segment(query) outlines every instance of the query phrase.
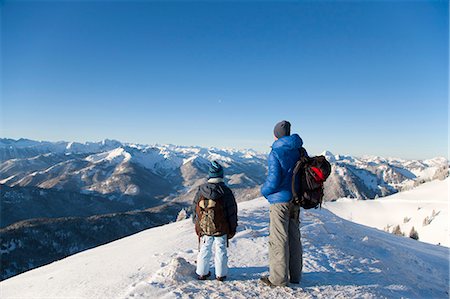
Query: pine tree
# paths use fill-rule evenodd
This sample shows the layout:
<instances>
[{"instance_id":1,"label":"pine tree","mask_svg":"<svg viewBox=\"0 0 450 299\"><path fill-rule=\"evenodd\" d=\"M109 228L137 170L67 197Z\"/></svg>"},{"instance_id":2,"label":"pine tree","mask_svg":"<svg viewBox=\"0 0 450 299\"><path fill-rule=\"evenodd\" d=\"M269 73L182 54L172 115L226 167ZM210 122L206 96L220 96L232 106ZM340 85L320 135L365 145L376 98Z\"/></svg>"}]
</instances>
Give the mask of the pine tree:
<instances>
[{"instance_id":1,"label":"pine tree","mask_svg":"<svg viewBox=\"0 0 450 299\"><path fill-rule=\"evenodd\" d=\"M432 219L431 217L426 216L423 221L423 226L429 225L431 223Z\"/></svg>"},{"instance_id":2,"label":"pine tree","mask_svg":"<svg viewBox=\"0 0 450 299\"><path fill-rule=\"evenodd\" d=\"M185 220L187 217L187 213L185 209L183 207L183 210L182 208L178 214L176 221L178 221Z\"/></svg>"},{"instance_id":3,"label":"pine tree","mask_svg":"<svg viewBox=\"0 0 450 299\"><path fill-rule=\"evenodd\" d=\"M399 225L398 225L396 226L395 226L392 232L393 234L401 236L404 236L404 234L401 230Z\"/></svg>"},{"instance_id":4,"label":"pine tree","mask_svg":"<svg viewBox=\"0 0 450 299\"><path fill-rule=\"evenodd\" d=\"M417 231L416 231L414 227L412 227L410 233L409 232L409 237L415 240L419 240L419 236Z\"/></svg>"}]
</instances>

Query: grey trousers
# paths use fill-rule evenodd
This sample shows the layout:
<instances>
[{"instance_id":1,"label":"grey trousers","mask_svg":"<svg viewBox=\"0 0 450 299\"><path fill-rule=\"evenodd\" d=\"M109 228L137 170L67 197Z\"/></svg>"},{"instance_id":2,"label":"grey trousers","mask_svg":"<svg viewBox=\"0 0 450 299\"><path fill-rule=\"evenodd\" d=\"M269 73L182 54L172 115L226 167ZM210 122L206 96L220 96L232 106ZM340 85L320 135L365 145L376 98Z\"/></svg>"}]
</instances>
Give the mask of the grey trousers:
<instances>
[{"instance_id":1,"label":"grey trousers","mask_svg":"<svg viewBox=\"0 0 450 299\"><path fill-rule=\"evenodd\" d=\"M283 286L288 285L289 280L299 282L301 278L302 264L302 247L300 238L299 219L299 206L289 203L280 203L270 205L270 224L269 247L269 268L270 274L269 279L272 284Z\"/></svg>"}]
</instances>

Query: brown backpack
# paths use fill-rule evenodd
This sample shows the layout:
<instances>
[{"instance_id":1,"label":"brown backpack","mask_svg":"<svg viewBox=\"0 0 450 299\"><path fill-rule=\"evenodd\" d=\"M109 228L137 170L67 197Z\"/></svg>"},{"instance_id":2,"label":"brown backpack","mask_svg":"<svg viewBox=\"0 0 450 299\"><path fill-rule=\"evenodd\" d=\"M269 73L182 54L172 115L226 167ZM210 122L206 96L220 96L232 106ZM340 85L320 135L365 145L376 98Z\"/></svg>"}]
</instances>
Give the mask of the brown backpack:
<instances>
[{"instance_id":1,"label":"brown backpack","mask_svg":"<svg viewBox=\"0 0 450 299\"><path fill-rule=\"evenodd\" d=\"M229 226L224 212L223 201L223 197L215 200L209 199L202 195L201 194L196 206L196 212L197 218L195 227L197 235L200 237L204 235L213 236L220 236L225 234L229 234Z\"/></svg>"}]
</instances>

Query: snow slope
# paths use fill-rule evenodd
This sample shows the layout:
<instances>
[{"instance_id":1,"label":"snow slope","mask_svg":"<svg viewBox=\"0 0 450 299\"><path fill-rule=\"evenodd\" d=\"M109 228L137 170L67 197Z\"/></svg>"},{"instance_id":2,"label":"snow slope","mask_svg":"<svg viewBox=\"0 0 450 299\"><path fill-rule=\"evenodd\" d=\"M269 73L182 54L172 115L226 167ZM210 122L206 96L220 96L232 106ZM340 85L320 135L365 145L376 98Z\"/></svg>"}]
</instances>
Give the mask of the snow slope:
<instances>
[{"instance_id":1,"label":"snow slope","mask_svg":"<svg viewBox=\"0 0 450 299\"><path fill-rule=\"evenodd\" d=\"M229 253L230 279L223 283L213 280L202 282L195 280L194 275L197 241L192 223L190 219L147 230L119 240L69 257L0 282L1 298L238 298L381 298L385 297L432 298L448 298L449 272L449 249L390 234L341 219L325 209L303 212L301 230L304 249L304 271L301 286L270 288L261 285L258 277L268 273L268 204L262 197L254 200L239 204L239 231L230 243Z\"/></svg>"},{"instance_id":2,"label":"snow slope","mask_svg":"<svg viewBox=\"0 0 450 299\"><path fill-rule=\"evenodd\" d=\"M436 180L422 185L412 190L402 192L382 198L371 200L341 199L335 202L329 202L323 203L325 207L340 217L354 222L384 230L392 231L395 226L399 225L401 230L407 237L413 226L419 235L419 240L427 243L444 245L450 247L449 212L449 187L450 179L448 178L442 181ZM424 219L428 219L429 224L424 224Z\"/></svg>"}]
</instances>

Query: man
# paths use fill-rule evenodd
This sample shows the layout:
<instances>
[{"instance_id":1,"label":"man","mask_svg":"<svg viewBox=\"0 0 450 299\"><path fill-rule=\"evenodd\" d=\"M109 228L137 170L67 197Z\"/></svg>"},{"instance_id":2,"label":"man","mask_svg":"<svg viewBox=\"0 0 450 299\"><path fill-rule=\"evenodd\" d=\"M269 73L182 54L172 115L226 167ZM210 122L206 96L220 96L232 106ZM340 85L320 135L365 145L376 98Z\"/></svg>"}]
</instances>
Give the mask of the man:
<instances>
[{"instance_id":1,"label":"man","mask_svg":"<svg viewBox=\"0 0 450 299\"><path fill-rule=\"evenodd\" d=\"M275 125L274 132L275 139L268 160L268 175L266 181L262 187L261 192L266 199L270 202L269 266L269 276L262 277L261 281L270 286L285 286L289 283L299 284L301 278L302 260L302 248L300 239L299 222L299 206L295 205L291 203L292 195L291 183L293 170L300 157L300 149L302 148L303 142L298 134L290 135L291 124L287 121L281 121Z\"/></svg>"},{"instance_id":2,"label":"man","mask_svg":"<svg viewBox=\"0 0 450 299\"><path fill-rule=\"evenodd\" d=\"M228 260L227 253L228 240L235 236L237 225L237 206L235 198L231 190L225 184L223 179L224 175L222 166L214 160L209 167L208 178L208 182L200 186L194 199L193 206L194 216L193 220L195 224L196 232L199 238L199 253L197 259L197 267L196 271L199 280L205 280L211 276L209 269L213 243L215 243L215 274L217 280L222 281L226 279L228 268L227 264Z\"/></svg>"}]
</instances>

